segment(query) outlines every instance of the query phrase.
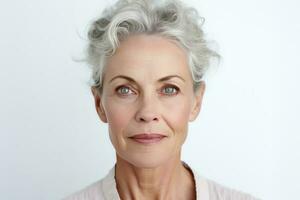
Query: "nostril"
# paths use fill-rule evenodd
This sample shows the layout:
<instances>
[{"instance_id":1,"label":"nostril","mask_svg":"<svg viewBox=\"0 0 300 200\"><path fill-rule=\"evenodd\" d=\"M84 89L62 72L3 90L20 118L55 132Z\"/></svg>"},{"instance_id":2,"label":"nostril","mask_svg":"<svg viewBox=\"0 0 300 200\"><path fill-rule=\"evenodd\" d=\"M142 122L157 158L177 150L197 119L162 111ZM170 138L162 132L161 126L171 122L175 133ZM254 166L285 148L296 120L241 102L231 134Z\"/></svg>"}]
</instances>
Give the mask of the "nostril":
<instances>
[{"instance_id":1,"label":"nostril","mask_svg":"<svg viewBox=\"0 0 300 200\"><path fill-rule=\"evenodd\" d=\"M151 118L150 116L149 118L145 117L140 117L139 120L140 121L144 122L149 121L158 121L158 118L156 117L152 118L154 117Z\"/></svg>"},{"instance_id":2,"label":"nostril","mask_svg":"<svg viewBox=\"0 0 300 200\"><path fill-rule=\"evenodd\" d=\"M142 118L140 118L140 121L146 121Z\"/></svg>"}]
</instances>

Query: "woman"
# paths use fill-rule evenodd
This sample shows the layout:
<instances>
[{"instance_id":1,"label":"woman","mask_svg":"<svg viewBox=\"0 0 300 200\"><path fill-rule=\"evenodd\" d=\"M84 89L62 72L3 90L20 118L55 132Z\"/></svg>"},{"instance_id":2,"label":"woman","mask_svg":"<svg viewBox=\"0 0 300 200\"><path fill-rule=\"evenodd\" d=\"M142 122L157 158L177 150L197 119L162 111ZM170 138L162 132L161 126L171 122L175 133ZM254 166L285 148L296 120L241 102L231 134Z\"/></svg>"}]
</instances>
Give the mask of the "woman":
<instances>
[{"instance_id":1,"label":"woman","mask_svg":"<svg viewBox=\"0 0 300 200\"><path fill-rule=\"evenodd\" d=\"M94 22L89 31L89 45L87 51L87 59L93 71L93 84L91 89L94 97L96 110L101 120L109 125L109 135L116 152L116 164L105 177L101 180L68 197L67 200L138 199L168 199L191 200L195 199L206 200L228 199L235 200L250 200L255 198L247 194L227 188L200 176L185 163L181 161L181 148L186 138L188 129L188 123L195 120L200 111L203 96L205 89L205 84L202 78L211 58L218 57L217 53L208 48L198 21L199 17L196 11L177 1L150 1L142 0L128 1L118 1L113 7L103 11L103 16Z\"/></svg>"}]
</instances>

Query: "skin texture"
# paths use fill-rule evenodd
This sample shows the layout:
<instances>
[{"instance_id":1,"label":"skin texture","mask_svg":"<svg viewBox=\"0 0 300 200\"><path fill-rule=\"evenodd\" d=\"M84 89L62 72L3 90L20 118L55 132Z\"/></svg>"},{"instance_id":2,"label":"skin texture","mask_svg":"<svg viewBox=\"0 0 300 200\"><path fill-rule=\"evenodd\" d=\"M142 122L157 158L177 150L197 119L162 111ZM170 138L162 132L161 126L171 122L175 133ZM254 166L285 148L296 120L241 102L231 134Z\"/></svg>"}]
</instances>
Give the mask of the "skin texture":
<instances>
[{"instance_id":1,"label":"skin texture","mask_svg":"<svg viewBox=\"0 0 300 200\"><path fill-rule=\"evenodd\" d=\"M110 139L116 151L117 162L116 167L116 180L118 192L122 199L195 199L195 187L192 173L183 166L180 158L182 146L186 138L188 130L188 123L196 119L200 111L205 87L204 81L200 86L198 91L194 94L191 74L188 67L187 57L184 50L171 41L160 36L142 34L129 36L126 40L122 41L115 54L109 58L104 72L103 91L101 95L96 88L92 87L92 91L97 112L102 122L108 123ZM159 133L167 136L157 144L140 144L129 138L137 133ZM171 75L176 75L182 78L174 77L159 81L157 80ZM131 81L124 78L113 78L120 75L130 77Z\"/></svg>"}]
</instances>

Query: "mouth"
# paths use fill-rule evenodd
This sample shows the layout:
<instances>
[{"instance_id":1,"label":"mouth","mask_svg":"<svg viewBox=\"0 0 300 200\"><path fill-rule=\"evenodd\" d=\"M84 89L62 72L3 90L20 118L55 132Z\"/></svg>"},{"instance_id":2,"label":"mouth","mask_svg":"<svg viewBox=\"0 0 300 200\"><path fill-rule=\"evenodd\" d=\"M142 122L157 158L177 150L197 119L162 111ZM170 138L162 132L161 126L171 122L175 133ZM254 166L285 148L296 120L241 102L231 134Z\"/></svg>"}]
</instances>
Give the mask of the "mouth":
<instances>
[{"instance_id":1,"label":"mouth","mask_svg":"<svg viewBox=\"0 0 300 200\"><path fill-rule=\"evenodd\" d=\"M154 144L159 142L165 138L167 136L160 134L138 134L136 135L135 135L131 137L128 137L131 139L141 144Z\"/></svg>"}]
</instances>

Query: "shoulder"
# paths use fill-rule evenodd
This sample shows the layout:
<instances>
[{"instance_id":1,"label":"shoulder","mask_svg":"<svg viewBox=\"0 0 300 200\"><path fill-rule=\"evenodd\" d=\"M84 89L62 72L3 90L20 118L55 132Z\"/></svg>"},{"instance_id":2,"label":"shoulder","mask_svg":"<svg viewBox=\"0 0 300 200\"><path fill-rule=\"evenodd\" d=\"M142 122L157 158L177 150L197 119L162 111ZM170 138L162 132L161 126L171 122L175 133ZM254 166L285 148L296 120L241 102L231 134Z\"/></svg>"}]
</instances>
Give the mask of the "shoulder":
<instances>
[{"instance_id":1,"label":"shoulder","mask_svg":"<svg viewBox=\"0 0 300 200\"><path fill-rule=\"evenodd\" d=\"M220 184L199 174L198 173L198 172L185 163L183 162L184 166L185 166L193 172L194 178L196 186L197 199L199 198L205 200L261 200L245 192L234 189Z\"/></svg>"},{"instance_id":2,"label":"shoulder","mask_svg":"<svg viewBox=\"0 0 300 200\"><path fill-rule=\"evenodd\" d=\"M102 200L106 199L117 200L121 199L119 198L114 177L115 173L115 167L113 167L108 173L106 176L96 182L93 183L77 192L70 195L63 199L64 200Z\"/></svg>"},{"instance_id":3,"label":"shoulder","mask_svg":"<svg viewBox=\"0 0 300 200\"><path fill-rule=\"evenodd\" d=\"M61 200L100 200L104 199L104 197L102 189L102 181L104 180L100 180L96 182L95 182L76 192L70 195L63 199Z\"/></svg>"},{"instance_id":4,"label":"shoulder","mask_svg":"<svg viewBox=\"0 0 300 200\"><path fill-rule=\"evenodd\" d=\"M208 179L206 179L207 187L208 187L209 199L212 200L259 200L259 199L245 192L240 191L220 184L212 180Z\"/></svg>"}]
</instances>

